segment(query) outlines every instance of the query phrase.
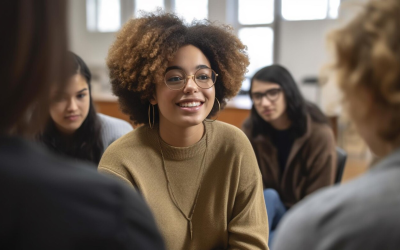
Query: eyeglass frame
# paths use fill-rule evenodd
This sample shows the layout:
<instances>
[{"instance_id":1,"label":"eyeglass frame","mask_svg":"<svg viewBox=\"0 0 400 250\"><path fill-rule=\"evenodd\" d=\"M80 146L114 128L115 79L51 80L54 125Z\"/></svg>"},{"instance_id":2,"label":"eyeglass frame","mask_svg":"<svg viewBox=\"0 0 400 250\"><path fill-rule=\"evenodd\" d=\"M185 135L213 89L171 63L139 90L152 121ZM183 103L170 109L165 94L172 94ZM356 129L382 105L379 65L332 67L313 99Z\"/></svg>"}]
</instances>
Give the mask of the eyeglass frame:
<instances>
[{"instance_id":1,"label":"eyeglass frame","mask_svg":"<svg viewBox=\"0 0 400 250\"><path fill-rule=\"evenodd\" d=\"M199 88L204 89L208 89L212 88L215 84L217 80L218 75L213 69L206 67L201 67L197 69L193 75L188 75L185 70L184 70L179 67L175 68L170 69L173 70L173 69L182 71L184 74L184 83L182 87L178 89L174 89L169 87L167 83L165 77L167 73L169 70L166 71L164 75L164 82L165 84L169 89L178 91L184 89L188 82L188 79L191 78ZM195 76L198 71L202 70L203 69L208 69L212 71L215 75L215 80L213 83L213 85L207 88L204 88L199 85L196 81Z\"/></svg>"},{"instance_id":2,"label":"eyeglass frame","mask_svg":"<svg viewBox=\"0 0 400 250\"><path fill-rule=\"evenodd\" d=\"M263 99L264 98L268 98L266 99L272 103L275 103L279 98L283 90L281 89L283 88L273 88L268 90L263 93L255 92L257 93L251 93L251 98L255 104L261 104ZM268 92L276 90L278 91L276 99L272 100L269 98L268 97ZM258 100L254 100L256 99L252 96L255 94L260 94L262 95L260 99Z\"/></svg>"}]
</instances>

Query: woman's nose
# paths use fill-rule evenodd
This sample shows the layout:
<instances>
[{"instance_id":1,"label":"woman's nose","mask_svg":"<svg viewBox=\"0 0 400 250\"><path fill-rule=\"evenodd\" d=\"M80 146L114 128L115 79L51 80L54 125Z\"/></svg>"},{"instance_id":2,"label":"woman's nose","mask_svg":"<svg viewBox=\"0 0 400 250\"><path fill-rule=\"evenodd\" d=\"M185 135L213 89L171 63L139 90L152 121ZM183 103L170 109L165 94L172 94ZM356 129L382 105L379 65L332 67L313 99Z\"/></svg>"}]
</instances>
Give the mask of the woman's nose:
<instances>
[{"instance_id":1,"label":"woman's nose","mask_svg":"<svg viewBox=\"0 0 400 250\"><path fill-rule=\"evenodd\" d=\"M186 79L186 84L184 88L184 91L185 93L196 92L198 91L198 87L194 80L194 76L191 76Z\"/></svg>"}]
</instances>

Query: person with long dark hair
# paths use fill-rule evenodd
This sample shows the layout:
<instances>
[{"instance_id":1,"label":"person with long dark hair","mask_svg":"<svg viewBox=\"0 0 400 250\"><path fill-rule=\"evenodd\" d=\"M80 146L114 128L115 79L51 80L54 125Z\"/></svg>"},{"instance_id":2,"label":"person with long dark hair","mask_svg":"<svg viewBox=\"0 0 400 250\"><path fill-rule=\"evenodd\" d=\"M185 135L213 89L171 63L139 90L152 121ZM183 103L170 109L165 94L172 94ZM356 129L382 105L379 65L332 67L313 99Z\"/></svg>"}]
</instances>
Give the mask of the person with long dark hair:
<instances>
[{"instance_id":1,"label":"person with long dark hair","mask_svg":"<svg viewBox=\"0 0 400 250\"><path fill-rule=\"evenodd\" d=\"M70 52L68 61L71 69L69 74L70 76L67 87L63 93L53 93L54 97L50 107L50 118L45 129L39 138L49 147L55 151L74 158L90 161L97 165L105 149L115 140L132 130L132 126L125 121L98 113L96 111L91 94L91 73L85 62L76 54Z\"/></svg>"},{"instance_id":2,"label":"person with long dark hair","mask_svg":"<svg viewBox=\"0 0 400 250\"><path fill-rule=\"evenodd\" d=\"M332 130L329 125L327 119L317 106L305 100L301 94L293 78L287 69L279 65L272 65L259 70L251 79L250 96L253 103L250 116L243 124L243 129L252 143L263 178L264 189L264 196L266 204L271 232L270 237L270 243L274 231L280 219L287 210L307 195L322 187L333 185L336 168L336 159L335 142Z\"/></svg>"}]
</instances>

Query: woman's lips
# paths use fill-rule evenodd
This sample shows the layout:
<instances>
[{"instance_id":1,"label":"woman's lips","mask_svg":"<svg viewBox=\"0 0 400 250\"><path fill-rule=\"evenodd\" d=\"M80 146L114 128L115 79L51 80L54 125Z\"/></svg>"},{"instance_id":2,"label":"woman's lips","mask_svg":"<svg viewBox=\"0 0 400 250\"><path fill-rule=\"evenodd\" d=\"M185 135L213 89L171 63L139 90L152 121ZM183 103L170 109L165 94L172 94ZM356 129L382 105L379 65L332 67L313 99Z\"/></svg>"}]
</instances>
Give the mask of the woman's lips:
<instances>
[{"instance_id":1,"label":"woman's lips","mask_svg":"<svg viewBox=\"0 0 400 250\"><path fill-rule=\"evenodd\" d=\"M271 115L273 112L273 110L266 110L262 112L264 115Z\"/></svg>"},{"instance_id":2,"label":"woman's lips","mask_svg":"<svg viewBox=\"0 0 400 250\"><path fill-rule=\"evenodd\" d=\"M75 121L79 119L80 117L80 115L70 115L72 116L67 116L64 118L70 121Z\"/></svg>"},{"instance_id":3,"label":"woman's lips","mask_svg":"<svg viewBox=\"0 0 400 250\"><path fill-rule=\"evenodd\" d=\"M195 102L186 102L178 103L177 106L182 110L191 112L195 112L199 110L203 105L203 102L193 101Z\"/></svg>"}]
</instances>

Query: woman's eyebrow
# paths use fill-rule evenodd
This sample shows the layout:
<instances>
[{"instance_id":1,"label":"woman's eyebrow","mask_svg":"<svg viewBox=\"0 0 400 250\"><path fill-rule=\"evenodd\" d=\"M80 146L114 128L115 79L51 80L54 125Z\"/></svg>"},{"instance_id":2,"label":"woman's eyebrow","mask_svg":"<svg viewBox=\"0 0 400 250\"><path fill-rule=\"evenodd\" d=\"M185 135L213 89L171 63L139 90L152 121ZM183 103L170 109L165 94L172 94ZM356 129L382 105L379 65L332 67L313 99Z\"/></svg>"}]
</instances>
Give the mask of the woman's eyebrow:
<instances>
[{"instance_id":1,"label":"woman's eyebrow","mask_svg":"<svg viewBox=\"0 0 400 250\"><path fill-rule=\"evenodd\" d=\"M170 66L172 67L168 67L165 72L168 72L170 70L177 69L185 71L184 70L182 67L178 66ZM205 68L210 69L210 67L206 65L204 65L200 64L202 65L198 65L194 68L197 70L197 69L201 69Z\"/></svg>"},{"instance_id":2,"label":"woman's eyebrow","mask_svg":"<svg viewBox=\"0 0 400 250\"><path fill-rule=\"evenodd\" d=\"M205 68L210 69L210 67L206 65L198 65L198 67L197 65L195 69L201 69Z\"/></svg>"},{"instance_id":3,"label":"woman's eyebrow","mask_svg":"<svg viewBox=\"0 0 400 250\"><path fill-rule=\"evenodd\" d=\"M167 71L175 69L183 70L183 68L178 66L170 66L172 67L168 67L165 72L169 72Z\"/></svg>"},{"instance_id":4,"label":"woman's eyebrow","mask_svg":"<svg viewBox=\"0 0 400 250\"><path fill-rule=\"evenodd\" d=\"M83 88L83 89L77 92L78 93L80 93L86 90L87 90L87 88Z\"/></svg>"}]
</instances>

